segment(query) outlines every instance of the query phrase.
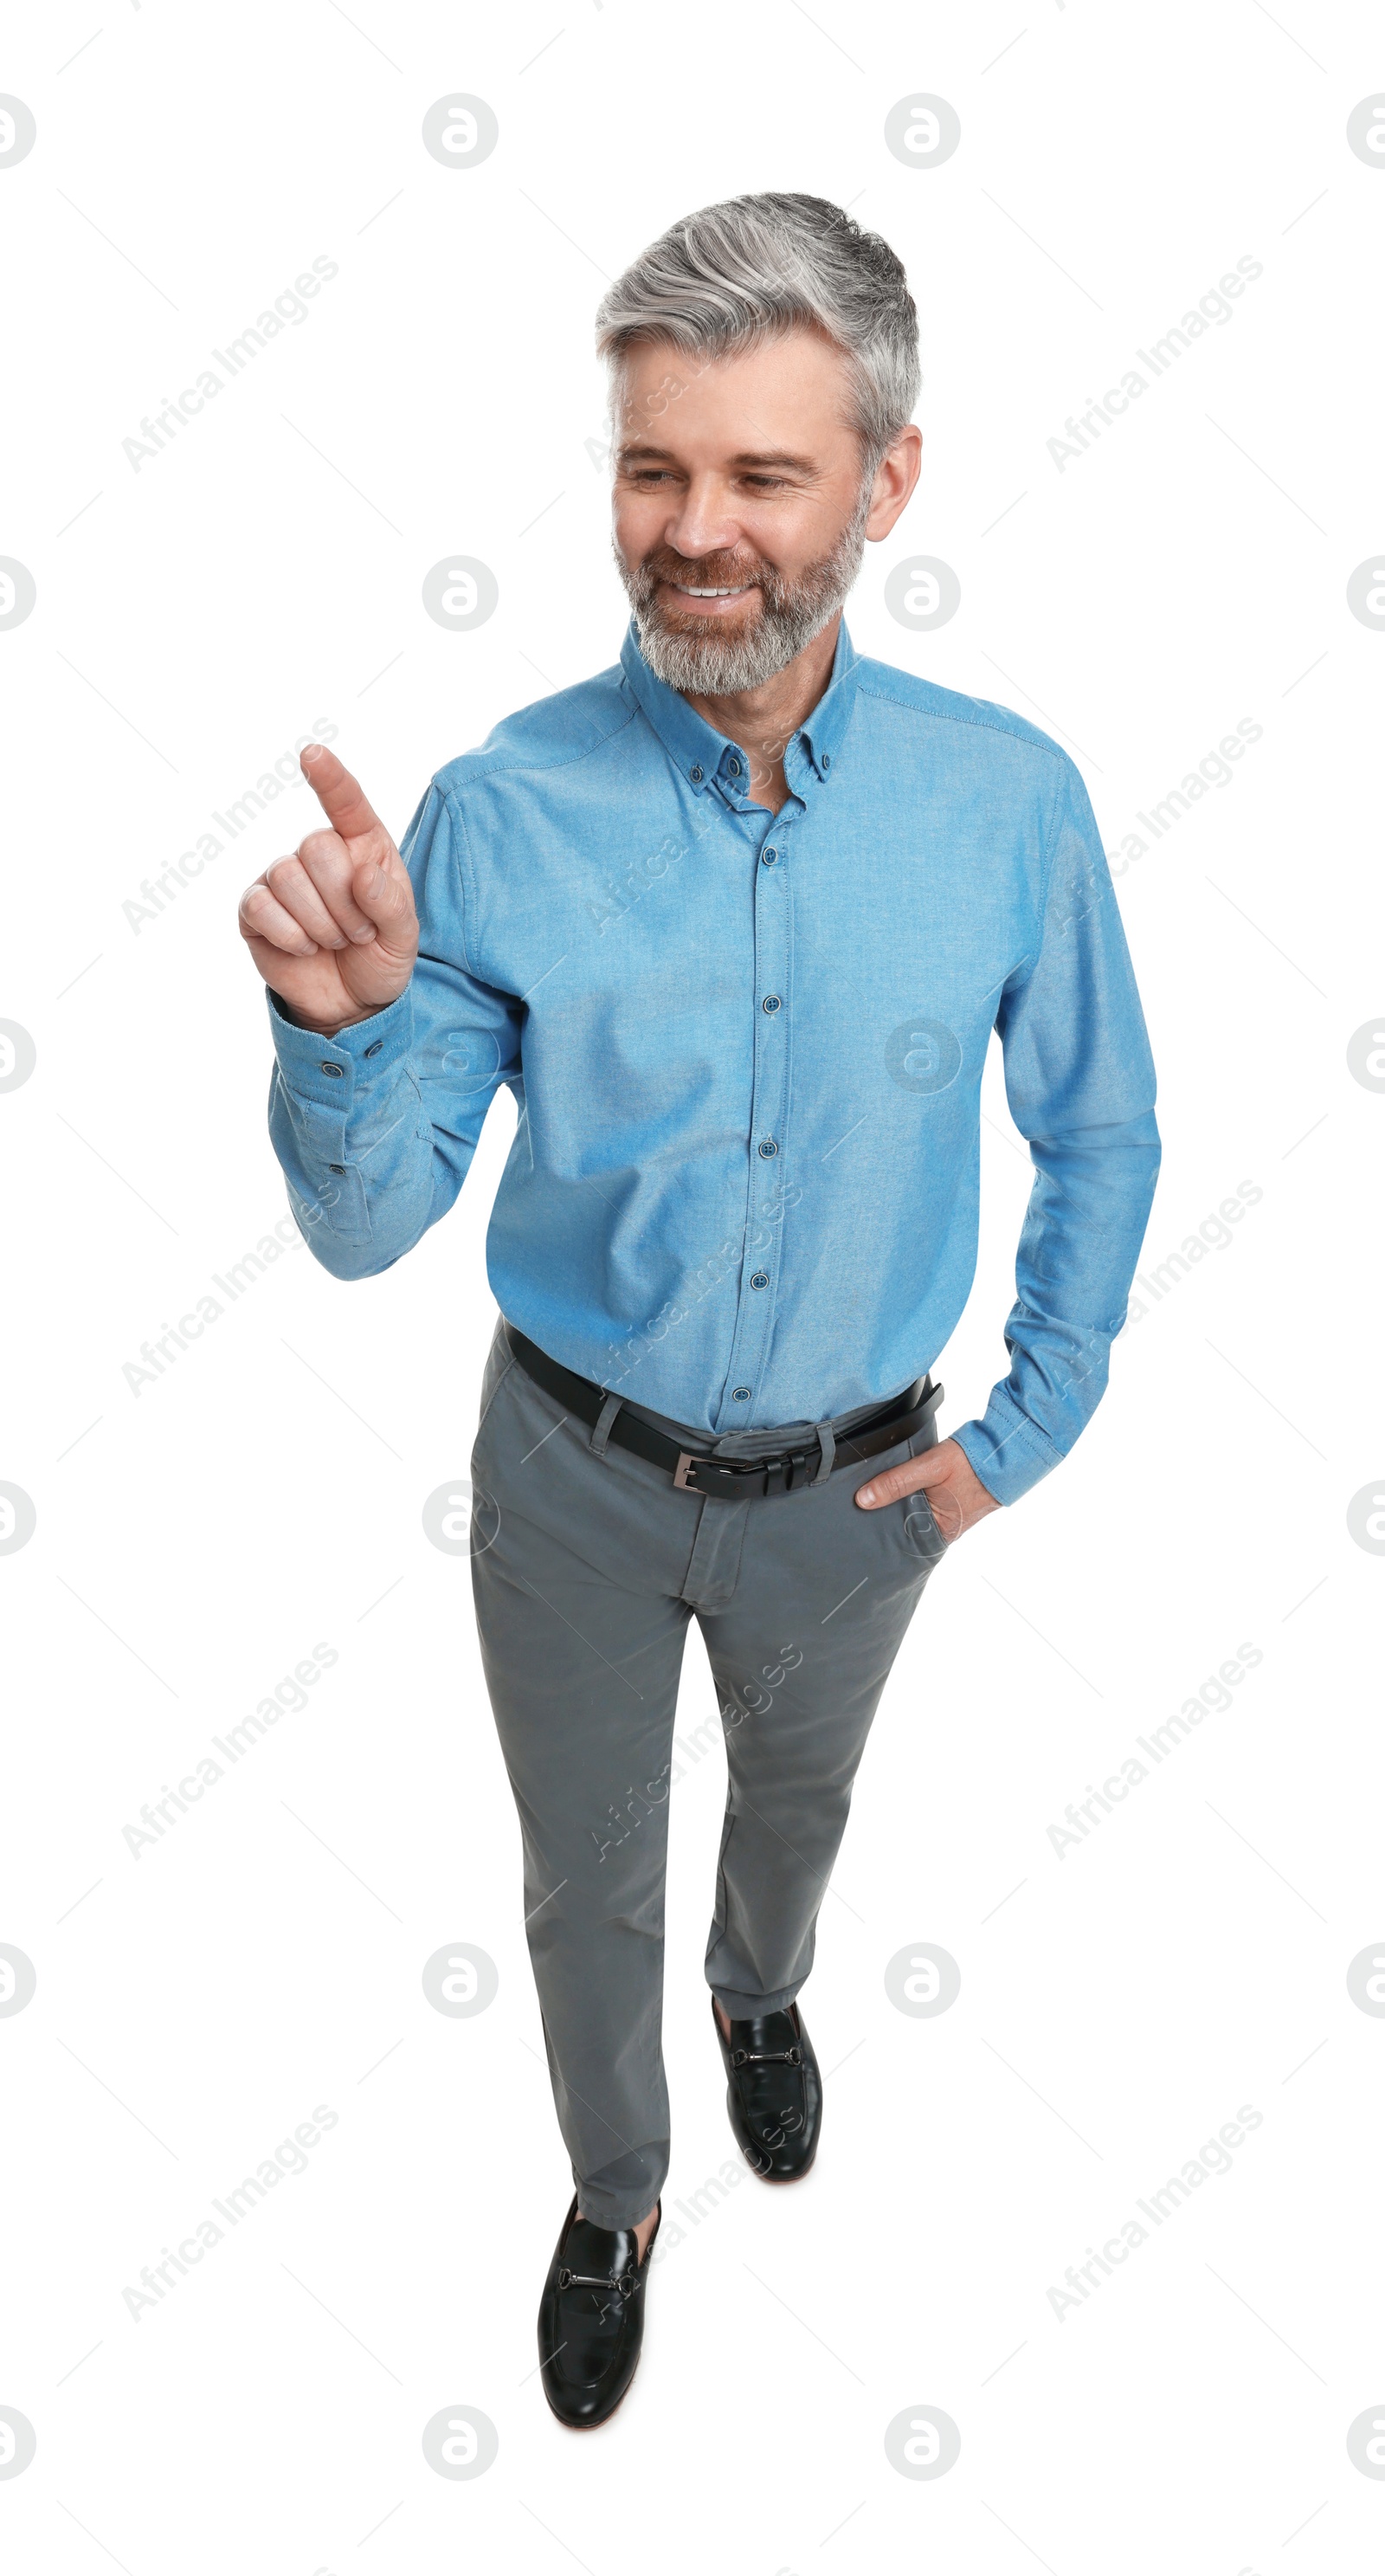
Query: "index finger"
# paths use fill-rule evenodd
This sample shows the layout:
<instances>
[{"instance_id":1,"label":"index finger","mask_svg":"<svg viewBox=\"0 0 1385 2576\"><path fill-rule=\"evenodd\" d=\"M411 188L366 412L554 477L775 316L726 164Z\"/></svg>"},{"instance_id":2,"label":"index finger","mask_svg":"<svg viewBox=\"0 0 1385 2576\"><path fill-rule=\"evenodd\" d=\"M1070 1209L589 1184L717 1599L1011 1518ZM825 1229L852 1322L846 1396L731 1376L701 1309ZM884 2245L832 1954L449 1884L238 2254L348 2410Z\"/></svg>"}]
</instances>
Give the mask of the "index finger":
<instances>
[{"instance_id":1,"label":"index finger","mask_svg":"<svg viewBox=\"0 0 1385 2576\"><path fill-rule=\"evenodd\" d=\"M391 837L364 794L358 782L330 749L318 744L308 744L300 756L300 766L332 826L344 840L353 840L375 831Z\"/></svg>"}]
</instances>

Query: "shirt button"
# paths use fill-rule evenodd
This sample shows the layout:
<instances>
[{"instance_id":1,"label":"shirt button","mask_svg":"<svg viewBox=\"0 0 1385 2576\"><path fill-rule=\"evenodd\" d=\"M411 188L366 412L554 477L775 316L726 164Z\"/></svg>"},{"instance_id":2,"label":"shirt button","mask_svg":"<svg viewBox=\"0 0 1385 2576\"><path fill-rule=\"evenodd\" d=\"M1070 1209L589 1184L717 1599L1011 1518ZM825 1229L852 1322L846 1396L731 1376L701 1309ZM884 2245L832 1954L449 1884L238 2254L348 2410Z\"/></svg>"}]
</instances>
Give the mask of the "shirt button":
<instances>
[{"instance_id":1,"label":"shirt button","mask_svg":"<svg viewBox=\"0 0 1385 2576\"><path fill-rule=\"evenodd\" d=\"M831 765L831 755L824 751L821 756L821 766L824 771L828 770Z\"/></svg>"},{"instance_id":2,"label":"shirt button","mask_svg":"<svg viewBox=\"0 0 1385 2576\"><path fill-rule=\"evenodd\" d=\"M767 1273L760 1271L752 1275L750 1285L753 1290L764 1290L769 1284L769 1277Z\"/></svg>"},{"instance_id":3,"label":"shirt button","mask_svg":"<svg viewBox=\"0 0 1385 2576\"><path fill-rule=\"evenodd\" d=\"M364 1050L365 1057L373 1057L381 1051L384 1041L375 1041Z\"/></svg>"},{"instance_id":4,"label":"shirt button","mask_svg":"<svg viewBox=\"0 0 1385 2576\"><path fill-rule=\"evenodd\" d=\"M772 994L765 997L762 1003L762 1009L767 1014L772 1015L778 1012L781 1007L781 997ZM336 1068L323 1068L329 1070L336 1070Z\"/></svg>"},{"instance_id":5,"label":"shirt button","mask_svg":"<svg viewBox=\"0 0 1385 2576\"><path fill-rule=\"evenodd\" d=\"M737 758L733 757L728 760L727 765L729 774L733 776L739 776L741 764Z\"/></svg>"},{"instance_id":6,"label":"shirt button","mask_svg":"<svg viewBox=\"0 0 1385 2576\"><path fill-rule=\"evenodd\" d=\"M701 765L694 765L690 771L690 778L693 783L701 783L704 775Z\"/></svg>"},{"instance_id":7,"label":"shirt button","mask_svg":"<svg viewBox=\"0 0 1385 2576\"><path fill-rule=\"evenodd\" d=\"M738 1402L749 1401L751 1390L747 1387L738 1387L732 1391L732 1400Z\"/></svg>"},{"instance_id":8,"label":"shirt button","mask_svg":"<svg viewBox=\"0 0 1385 2576\"><path fill-rule=\"evenodd\" d=\"M775 1157L779 1149L775 1140L768 1139L761 1142L758 1148L758 1152L761 1158L768 1159Z\"/></svg>"},{"instance_id":9,"label":"shirt button","mask_svg":"<svg viewBox=\"0 0 1385 2576\"><path fill-rule=\"evenodd\" d=\"M322 1061L319 1068L324 1075L334 1078L344 1078L344 1069L331 1061Z\"/></svg>"},{"instance_id":10,"label":"shirt button","mask_svg":"<svg viewBox=\"0 0 1385 2576\"><path fill-rule=\"evenodd\" d=\"M762 852L762 863L768 866L772 866L776 863L779 854L776 848L771 847Z\"/></svg>"},{"instance_id":11,"label":"shirt button","mask_svg":"<svg viewBox=\"0 0 1385 2576\"><path fill-rule=\"evenodd\" d=\"M329 1168L334 1174L341 1175L345 1174L347 1167L339 1163L330 1163Z\"/></svg>"}]
</instances>

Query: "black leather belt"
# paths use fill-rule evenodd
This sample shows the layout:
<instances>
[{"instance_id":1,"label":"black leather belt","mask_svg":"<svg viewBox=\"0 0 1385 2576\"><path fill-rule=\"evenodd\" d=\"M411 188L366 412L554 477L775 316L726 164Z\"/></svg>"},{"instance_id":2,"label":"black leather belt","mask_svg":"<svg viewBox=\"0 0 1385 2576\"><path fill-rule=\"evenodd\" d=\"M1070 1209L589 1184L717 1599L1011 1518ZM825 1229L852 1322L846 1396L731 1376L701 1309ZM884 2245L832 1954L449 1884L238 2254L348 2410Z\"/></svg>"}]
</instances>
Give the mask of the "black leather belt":
<instances>
[{"instance_id":1,"label":"black leather belt","mask_svg":"<svg viewBox=\"0 0 1385 2576\"><path fill-rule=\"evenodd\" d=\"M716 1459L692 1454L624 1407L613 1416L608 1439L670 1473L676 1487L728 1500L756 1499L797 1490L814 1481L821 1466L821 1448L814 1437L807 1446L756 1460ZM832 1472L861 1463L913 1436L941 1400L944 1388L924 1377L836 1441ZM610 1391L566 1369L506 1321L506 1339L515 1358L536 1383L581 1421L594 1426L610 1398Z\"/></svg>"}]
</instances>

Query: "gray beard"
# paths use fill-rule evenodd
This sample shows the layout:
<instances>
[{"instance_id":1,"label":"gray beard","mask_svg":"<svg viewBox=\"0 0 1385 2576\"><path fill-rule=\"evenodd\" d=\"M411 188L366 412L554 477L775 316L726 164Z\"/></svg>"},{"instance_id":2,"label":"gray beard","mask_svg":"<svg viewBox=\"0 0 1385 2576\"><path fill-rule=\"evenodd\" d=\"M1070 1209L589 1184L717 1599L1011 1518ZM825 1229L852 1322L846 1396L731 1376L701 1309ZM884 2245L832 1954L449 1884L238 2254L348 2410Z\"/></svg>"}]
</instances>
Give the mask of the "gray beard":
<instances>
[{"instance_id":1,"label":"gray beard","mask_svg":"<svg viewBox=\"0 0 1385 2576\"><path fill-rule=\"evenodd\" d=\"M617 552L617 567L631 604L642 654L652 671L668 686L684 694L716 697L757 689L784 670L842 607L859 572L866 542L864 530L872 496L869 482L864 485L851 519L828 554L789 583L768 565L758 573L760 611L743 635L727 635L715 628L705 633L674 631L665 621L666 612L658 596L659 576L642 564L627 568Z\"/></svg>"}]
</instances>

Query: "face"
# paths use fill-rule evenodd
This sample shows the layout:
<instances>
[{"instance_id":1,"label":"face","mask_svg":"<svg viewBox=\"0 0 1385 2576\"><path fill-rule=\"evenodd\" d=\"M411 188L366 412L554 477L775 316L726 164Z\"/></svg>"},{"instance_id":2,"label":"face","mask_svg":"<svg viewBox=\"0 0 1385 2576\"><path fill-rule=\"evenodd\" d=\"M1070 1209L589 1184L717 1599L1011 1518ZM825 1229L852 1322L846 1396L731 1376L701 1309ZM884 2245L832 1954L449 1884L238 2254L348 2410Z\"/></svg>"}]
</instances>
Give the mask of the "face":
<instances>
[{"instance_id":1,"label":"face","mask_svg":"<svg viewBox=\"0 0 1385 2576\"><path fill-rule=\"evenodd\" d=\"M672 687L708 696L756 688L785 667L838 611L855 577L866 540L884 537L900 515L918 476L919 432L906 429L869 485L863 484L859 441L849 422L850 381L844 357L822 334L803 327L741 354L700 361L663 342L637 346L627 356L619 389L613 519L616 556L649 665Z\"/></svg>"}]
</instances>

